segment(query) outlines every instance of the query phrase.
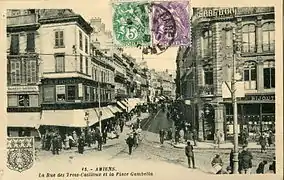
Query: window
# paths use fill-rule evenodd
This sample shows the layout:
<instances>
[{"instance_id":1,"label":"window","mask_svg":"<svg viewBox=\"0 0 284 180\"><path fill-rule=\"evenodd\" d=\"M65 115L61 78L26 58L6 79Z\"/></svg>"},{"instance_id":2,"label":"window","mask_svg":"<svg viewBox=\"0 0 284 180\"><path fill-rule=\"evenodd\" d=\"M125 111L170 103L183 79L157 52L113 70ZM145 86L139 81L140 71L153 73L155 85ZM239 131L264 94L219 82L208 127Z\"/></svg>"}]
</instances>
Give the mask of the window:
<instances>
[{"instance_id":1,"label":"window","mask_svg":"<svg viewBox=\"0 0 284 180\"><path fill-rule=\"evenodd\" d=\"M103 73L105 72L101 71L101 82L105 82L103 81L104 79Z\"/></svg>"},{"instance_id":2,"label":"window","mask_svg":"<svg viewBox=\"0 0 284 180\"><path fill-rule=\"evenodd\" d=\"M97 88L94 88L94 101L96 102L98 98L97 92Z\"/></svg>"},{"instance_id":3,"label":"window","mask_svg":"<svg viewBox=\"0 0 284 180\"><path fill-rule=\"evenodd\" d=\"M275 62L273 61L266 61L264 64L263 74L264 76L264 88L266 89L275 88Z\"/></svg>"},{"instance_id":4,"label":"window","mask_svg":"<svg viewBox=\"0 0 284 180\"><path fill-rule=\"evenodd\" d=\"M83 49L83 40L82 33L83 32L79 31L79 47L82 51Z\"/></svg>"},{"instance_id":5,"label":"window","mask_svg":"<svg viewBox=\"0 0 284 180\"><path fill-rule=\"evenodd\" d=\"M64 47L64 35L63 31L56 31L55 34L55 47Z\"/></svg>"},{"instance_id":6,"label":"window","mask_svg":"<svg viewBox=\"0 0 284 180\"><path fill-rule=\"evenodd\" d=\"M30 103L30 107L38 107L39 106L39 102L38 95L29 95Z\"/></svg>"},{"instance_id":7,"label":"window","mask_svg":"<svg viewBox=\"0 0 284 180\"><path fill-rule=\"evenodd\" d=\"M94 100L94 88L92 87L90 87L90 101L93 102Z\"/></svg>"},{"instance_id":8,"label":"window","mask_svg":"<svg viewBox=\"0 0 284 180\"><path fill-rule=\"evenodd\" d=\"M90 73L88 71L89 67L88 63L88 59L89 58L85 57L85 62L86 74Z\"/></svg>"},{"instance_id":9,"label":"window","mask_svg":"<svg viewBox=\"0 0 284 180\"><path fill-rule=\"evenodd\" d=\"M29 95L19 95L18 104L19 102L18 106L23 107L28 107L30 103L29 100Z\"/></svg>"},{"instance_id":10,"label":"window","mask_svg":"<svg viewBox=\"0 0 284 180\"><path fill-rule=\"evenodd\" d=\"M26 73L27 77L27 83L36 83L37 77L36 65L36 61L27 61L26 64L26 69L27 67L26 71L27 75Z\"/></svg>"},{"instance_id":11,"label":"window","mask_svg":"<svg viewBox=\"0 0 284 180\"><path fill-rule=\"evenodd\" d=\"M8 107L17 107L18 105L18 95L8 95Z\"/></svg>"},{"instance_id":12,"label":"window","mask_svg":"<svg viewBox=\"0 0 284 180\"><path fill-rule=\"evenodd\" d=\"M213 67L211 65L208 65L204 66L204 75L205 85L212 85L213 83Z\"/></svg>"},{"instance_id":13,"label":"window","mask_svg":"<svg viewBox=\"0 0 284 180\"><path fill-rule=\"evenodd\" d=\"M76 89L77 89L75 85L68 85L67 88L67 101L74 101L76 98Z\"/></svg>"},{"instance_id":14,"label":"window","mask_svg":"<svg viewBox=\"0 0 284 180\"><path fill-rule=\"evenodd\" d=\"M65 72L65 55L63 54L58 54L56 55L55 56L55 67L56 65L55 69L55 72Z\"/></svg>"},{"instance_id":15,"label":"window","mask_svg":"<svg viewBox=\"0 0 284 180\"><path fill-rule=\"evenodd\" d=\"M46 102L54 102L54 98L55 90L53 86L49 86L51 87L44 87L43 94L44 99L42 99Z\"/></svg>"},{"instance_id":16,"label":"window","mask_svg":"<svg viewBox=\"0 0 284 180\"><path fill-rule=\"evenodd\" d=\"M244 25L242 29L242 44L243 44L242 48L242 52L249 53L247 52L251 53L254 53L256 51L255 40L255 29L256 29L254 24L250 24L248 25Z\"/></svg>"},{"instance_id":17,"label":"window","mask_svg":"<svg viewBox=\"0 0 284 180\"><path fill-rule=\"evenodd\" d=\"M11 55L18 55L19 53L19 34L12 34L11 37L10 52Z\"/></svg>"},{"instance_id":18,"label":"window","mask_svg":"<svg viewBox=\"0 0 284 180\"><path fill-rule=\"evenodd\" d=\"M65 99L65 85L56 85L56 97L58 102L60 102L65 101L66 97Z\"/></svg>"},{"instance_id":19,"label":"window","mask_svg":"<svg viewBox=\"0 0 284 180\"><path fill-rule=\"evenodd\" d=\"M84 55L80 54L80 72L83 73L83 56Z\"/></svg>"},{"instance_id":20,"label":"window","mask_svg":"<svg viewBox=\"0 0 284 180\"><path fill-rule=\"evenodd\" d=\"M210 30L208 30L204 32L203 35L203 49L204 57L212 56L212 31Z\"/></svg>"},{"instance_id":21,"label":"window","mask_svg":"<svg viewBox=\"0 0 284 180\"><path fill-rule=\"evenodd\" d=\"M94 80L94 67L92 67L92 71L91 76L92 74L92 80Z\"/></svg>"},{"instance_id":22,"label":"window","mask_svg":"<svg viewBox=\"0 0 284 180\"><path fill-rule=\"evenodd\" d=\"M88 39L86 35L85 37L85 53L89 54L88 53L89 48L88 45Z\"/></svg>"},{"instance_id":23,"label":"window","mask_svg":"<svg viewBox=\"0 0 284 180\"><path fill-rule=\"evenodd\" d=\"M257 76L256 67L256 63L254 62L246 62L244 66L244 77L245 85L245 89L256 89L256 80Z\"/></svg>"},{"instance_id":24,"label":"window","mask_svg":"<svg viewBox=\"0 0 284 180\"><path fill-rule=\"evenodd\" d=\"M89 86L85 86L84 90L85 88L85 101L89 101L90 99L90 87Z\"/></svg>"},{"instance_id":25,"label":"window","mask_svg":"<svg viewBox=\"0 0 284 180\"><path fill-rule=\"evenodd\" d=\"M27 33L27 46L26 51L29 52L35 52L35 34L33 33Z\"/></svg>"},{"instance_id":26,"label":"window","mask_svg":"<svg viewBox=\"0 0 284 180\"><path fill-rule=\"evenodd\" d=\"M98 81L97 80L97 69L95 67L94 73L94 77L95 75L94 80Z\"/></svg>"},{"instance_id":27,"label":"window","mask_svg":"<svg viewBox=\"0 0 284 180\"><path fill-rule=\"evenodd\" d=\"M19 61L11 61L10 63L11 67L10 65L11 71L10 70L11 76L11 85L20 84L21 84L21 73L20 75L21 69L21 62Z\"/></svg>"},{"instance_id":28,"label":"window","mask_svg":"<svg viewBox=\"0 0 284 180\"><path fill-rule=\"evenodd\" d=\"M271 23L265 23L262 28L263 34L262 33L263 42L262 47L264 52L267 52L274 51L275 47L275 28L274 30L275 25L274 22L269 22Z\"/></svg>"}]
</instances>

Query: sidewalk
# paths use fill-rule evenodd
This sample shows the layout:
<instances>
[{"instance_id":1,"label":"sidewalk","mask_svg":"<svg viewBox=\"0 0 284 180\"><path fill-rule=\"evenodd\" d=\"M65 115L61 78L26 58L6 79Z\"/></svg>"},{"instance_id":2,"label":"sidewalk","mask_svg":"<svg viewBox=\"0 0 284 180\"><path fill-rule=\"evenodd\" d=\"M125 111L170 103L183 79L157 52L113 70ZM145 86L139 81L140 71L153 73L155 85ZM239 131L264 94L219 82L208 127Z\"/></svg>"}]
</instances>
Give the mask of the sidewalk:
<instances>
[{"instance_id":1,"label":"sidewalk","mask_svg":"<svg viewBox=\"0 0 284 180\"><path fill-rule=\"evenodd\" d=\"M218 149L217 144L212 143L208 142L196 142L197 144L197 146L195 146L195 149ZM219 149L230 149L234 148L234 147L233 143L229 142L224 143L220 144L220 148ZM186 144L187 143L181 143L175 144L174 142L170 141L167 142L173 146L173 147L178 148L185 148ZM249 143L248 146L249 149L260 149L261 147L257 143L251 142L253 143ZM274 147L268 147L265 149L269 150L273 150L276 148ZM194 144L193 141L190 141L192 145ZM243 146L239 145L239 149L240 148Z\"/></svg>"}]
</instances>

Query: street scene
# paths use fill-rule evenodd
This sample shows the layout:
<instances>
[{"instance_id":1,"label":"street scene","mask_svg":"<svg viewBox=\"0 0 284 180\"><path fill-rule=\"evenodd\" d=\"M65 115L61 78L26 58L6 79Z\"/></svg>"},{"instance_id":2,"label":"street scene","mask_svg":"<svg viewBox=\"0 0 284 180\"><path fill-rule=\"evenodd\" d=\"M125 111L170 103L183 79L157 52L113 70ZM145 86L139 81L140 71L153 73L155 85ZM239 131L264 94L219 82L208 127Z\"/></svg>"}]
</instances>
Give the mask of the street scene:
<instances>
[{"instance_id":1,"label":"street scene","mask_svg":"<svg viewBox=\"0 0 284 180\"><path fill-rule=\"evenodd\" d=\"M126 39L128 29L135 28L138 19L152 23L146 16L148 5L125 4L113 7L115 25L107 24L108 20L101 18L99 14L89 14L71 9L8 9L7 14L7 130L8 143L7 160L9 169L21 172L30 169L32 165L40 167L52 167L54 162L66 165L93 161L97 158L106 162L113 162L123 160L130 162L157 162L178 168L190 174L276 174L275 135L275 66L274 7L228 8L193 8L187 11L188 3L172 4L154 4L152 10L157 14L161 13L175 23L180 23L171 33L181 33L181 27L188 29L183 35L191 33L191 38L161 39L159 34L155 37L158 44L149 44L150 31L147 22L139 23L139 32L143 38L137 40L136 44L131 38ZM190 31L187 23L179 22L180 12L189 13L185 17L190 18ZM127 11L129 17L123 17L125 8L132 9L137 15ZM160 47L159 43L167 40L166 47ZM178 13L170 13L176 7L180 8ZM33 150L32 145L36 151L34 156L28 152ZM176 53L165 54L174 48ZM164 27L163 23L162 19L159 26Z\"/></svg>"}]
</instances>

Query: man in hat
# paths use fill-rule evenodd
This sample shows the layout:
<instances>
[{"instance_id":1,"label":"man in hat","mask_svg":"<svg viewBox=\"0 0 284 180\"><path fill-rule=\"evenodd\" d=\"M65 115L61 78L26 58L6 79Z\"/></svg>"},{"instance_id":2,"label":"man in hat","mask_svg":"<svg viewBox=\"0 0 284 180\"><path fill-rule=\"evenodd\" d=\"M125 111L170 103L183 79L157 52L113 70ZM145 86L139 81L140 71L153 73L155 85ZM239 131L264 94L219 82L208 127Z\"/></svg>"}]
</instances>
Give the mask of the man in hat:
<instances>
[{"instance_id":1,"label":"man in hat","mask_svg":"<svg viewBox=\"0 0 284 180\"><path fill-rule=\"evenodd\" d=\"M135 141L132 133L130 134L129 135L129 136L126 140L126 142L129 148L129 155L133 154L132 153L132 149L135 143Z\"/></svg>"},{"instance_id":2,"label":"man in hat","mask_svg":"<svg viewBox=\"0 0 284 180\"><path fill-rule=\"evenodd\" d=\"M250 151L249 152L247 146L243 146L243 149L241 153L240 151L239 158L239 164L241 172L241 174L250 174L252 166L252 161L253 157Z\"/></svg>"},{"instance_id":3,"label":"man in hat","mask_svg":"<svg viewBox=\"0 0 284 180\"><path fill-rule=\"evenodd\" d=\"M193 168L197 168L195 166L194 156L193 147L190 142L189 140L187 143L187 146L185 148L185 155L187 156L188 162L188 167L191 168L191 161L193 165Z\"/></svg>"},{"instance_id":4,"label":"man in hat","mask_svg":"<svg viewBox=\"0 0 284 180\"><path fill-rule=\"evenodd\" d=\"M160 137L160 143L163 144L164 142L165 133L164 129L161 129L159 133Z\"/></svg>"}]
</instances>

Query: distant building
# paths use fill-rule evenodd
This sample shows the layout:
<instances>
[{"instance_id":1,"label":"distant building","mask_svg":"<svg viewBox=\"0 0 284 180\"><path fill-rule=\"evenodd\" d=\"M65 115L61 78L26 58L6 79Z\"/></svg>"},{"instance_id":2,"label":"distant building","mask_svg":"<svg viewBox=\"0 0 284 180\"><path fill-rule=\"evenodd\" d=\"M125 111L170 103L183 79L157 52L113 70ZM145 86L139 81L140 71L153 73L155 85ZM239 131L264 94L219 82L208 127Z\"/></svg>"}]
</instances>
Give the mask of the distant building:
<instances>
[{"instance_id":1,"label":"distant building","mask_svg":"<svg viewBox=\"0 0 284 180\"><path fill-rule=\"evenodd\" d=\"M273 7L264 7L252 8L227 8L228 10L224 11L225 8L194 8L192 20L192 46L189 48L184 47L179 49L177 59L177 92L181 100L185 101L184 108L187 120L192 124L192 128L198 129L200 140L213 139L215 133L217 129L221 131L226 139L232 138L233 128L233 112L230 94L225 84L225 81L230 84L232 73L231 69L233 52L232 29L231 27L235 27L237 46L236 52L237 70L240 77L237 84L238 106L238 118L239 130L247 129L250 134L270 130L274 131L275 125L275 20ZM213 12L227 12L222 14Z\"/></svg>"}]
</instances>

